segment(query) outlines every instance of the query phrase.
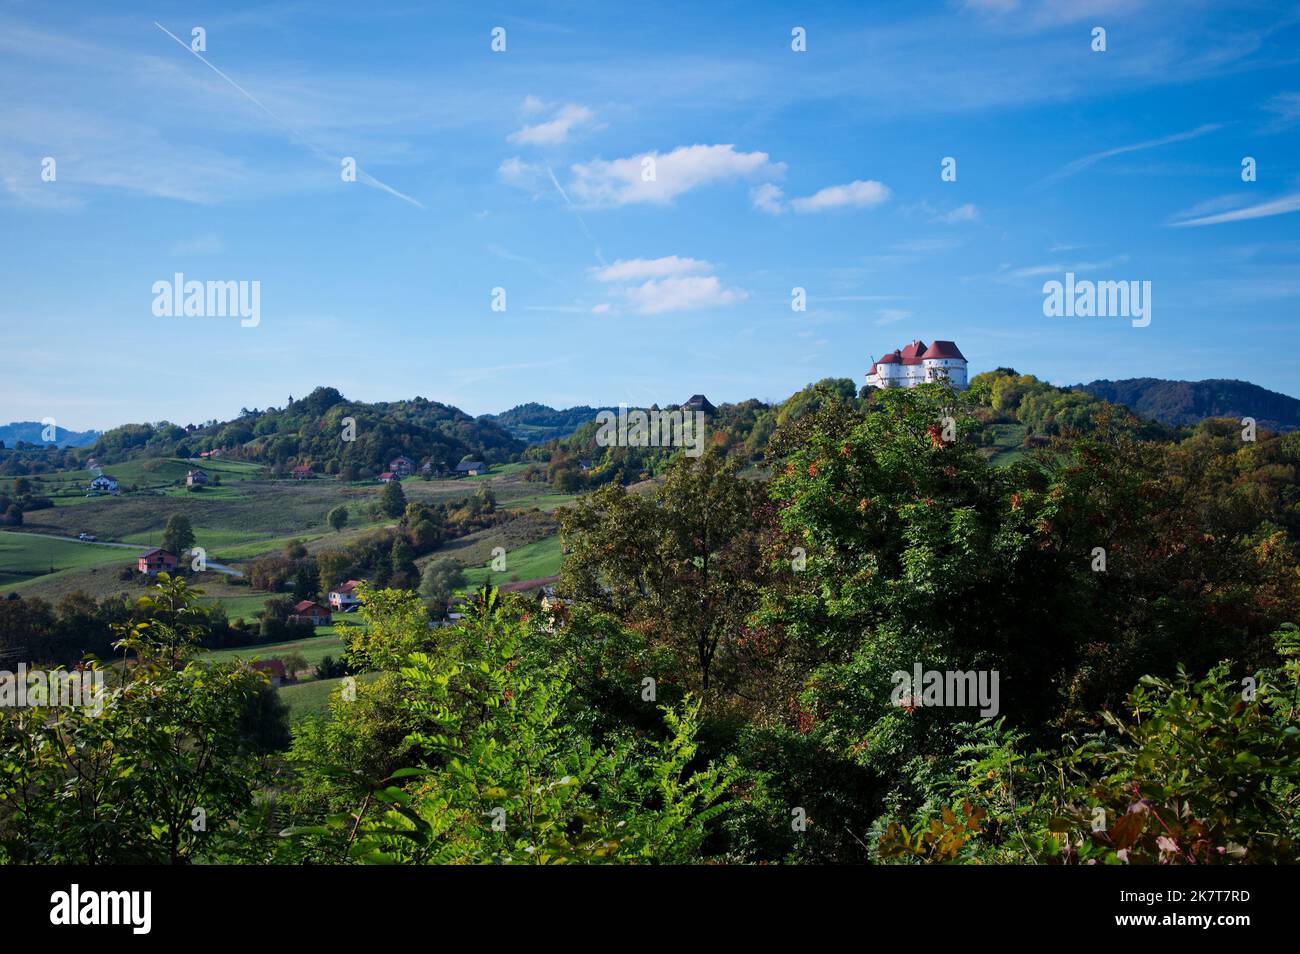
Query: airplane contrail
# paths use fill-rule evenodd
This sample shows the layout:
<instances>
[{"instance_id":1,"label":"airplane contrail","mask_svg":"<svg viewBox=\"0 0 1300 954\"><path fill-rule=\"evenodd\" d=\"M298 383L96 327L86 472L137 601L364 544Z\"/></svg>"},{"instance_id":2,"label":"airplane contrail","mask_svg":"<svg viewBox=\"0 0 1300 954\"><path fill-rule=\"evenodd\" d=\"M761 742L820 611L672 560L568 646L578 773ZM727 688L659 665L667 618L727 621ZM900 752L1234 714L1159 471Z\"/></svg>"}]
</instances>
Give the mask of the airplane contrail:
<instances>
[{"instance_id":1,"label":"airplane contrail","mask_svg":"<svg viewBox=\"0 0 1300 954\"><path fill-rule=\"evenodd\" d=\"M214 72L288 131L291 135L319 157L337 164L343 157L333 156L309 140L229 76L156 21L154 22L157 27ZM357 166L357 170L360 180L366 184L384 191L423 210L426 208L417 200L393 188Z\"/></svg>"}]
</instances>

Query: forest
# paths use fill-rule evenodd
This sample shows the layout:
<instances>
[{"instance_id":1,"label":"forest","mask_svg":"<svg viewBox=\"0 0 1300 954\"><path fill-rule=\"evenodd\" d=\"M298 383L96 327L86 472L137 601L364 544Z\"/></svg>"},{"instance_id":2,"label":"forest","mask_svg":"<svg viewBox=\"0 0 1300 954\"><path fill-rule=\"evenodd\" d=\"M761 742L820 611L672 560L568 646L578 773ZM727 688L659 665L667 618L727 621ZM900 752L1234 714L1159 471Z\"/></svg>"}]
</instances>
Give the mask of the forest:
<instances>
[{"instance_id":1,"label":"forest","mask_svg":"<svg viewBox=\"0 0 1300 954\"><path fill-rule=\"evenodd\" d=\"M99 648L74 665L106 669L103 712L71 708L0 709L0 861L44 863L411 864L930 864L1266 864L1296 862L1300 771L1300 438L1221 419L1172 430L1095 399L1001 369L956 392L941 384L863 395L832 380L777 408L723 406L712 447L698 459L655 449L650 481L594 480L574 506L557 511L565 559L554 595L528 596L481 588L452 622L441 620L411 574L390 571L362 587L364 625L349 630L345 678L324 713L291 726L263 671L204 658L220 631L184 576L165 576L126 607L83 606ZM979 673L998 689L996 716L951 696L895 692L897 672ZM56 637L51 662L78 629L72 605L43 622ZM1008 455L988 446L991 428L1024 427L1025 445ZM413 513L398 535L422 521L445 533L447 514ZM363 546L334 575L370 569Z\"/></svg>"}]
</instances>

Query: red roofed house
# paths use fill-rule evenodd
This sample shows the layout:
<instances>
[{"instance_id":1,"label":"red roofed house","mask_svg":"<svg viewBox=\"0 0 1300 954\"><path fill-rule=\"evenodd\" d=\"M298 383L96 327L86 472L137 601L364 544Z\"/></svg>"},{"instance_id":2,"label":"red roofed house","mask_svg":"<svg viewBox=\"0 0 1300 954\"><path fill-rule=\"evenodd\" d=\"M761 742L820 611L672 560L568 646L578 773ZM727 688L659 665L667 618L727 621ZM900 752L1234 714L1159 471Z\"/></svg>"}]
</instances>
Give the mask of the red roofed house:
<instances>
[{"instance_id":1,"label":"red roofed house","mask_svg":"<svg viewBox=\"0 0 1300 954\"><path fill-rule=\"evenodd\" d=\"M271 686L276 688L286 681L286 672L283 662L279 659L258 660L251 664L251 668L257 671L268 672Z\"/></svg>"},{"instance_id":2,"label":"red roofed house","mask_svg":"<svg viewBox=\"0 0 1300 954\"><path fill-rule=\"evenodd\" d=\"M311 600L303 600L295 605L292 612L288 617L289 622L309 622L314 626L331 624L332 619L330 611L326 608Z\"/></svg>"},{"instance_id":3,"label":"red roofed house","mask_svg":"<svg viewBox=\"0 0 1300 954\"><path fill-rule=\"evenodd\" d=\"M400 482L401 479L399 475L391 471L382 472L378 477L378 482L383 483L396 482Z\"/></svg>"},{"instance_id":4,"label":"red roofed house","mask_svg":"<svg viewBox=\"0 0 1300 954\"><path fill-rule=\"evenodd\" d=\"M361 603L356 594L356 589L362 581L354 580L350 580L328 591L328 603L336 611L344 611Z\"/></svg>"},{"instance_id":5,"label":"red roofed house","mask_svg":"<svg viewBox=\"0 0 1300 954\"><path fill-rule=\"evenodd\" d=\"M928 346L923 341L915 340L903 348L885 355L871 366L866 377L866 385L879 388L912 387L924 383L946 380L959 389L964 389L967 384L967 361L953 341L937 340Z\"/></svg>"},{"instance_id":6,"label":"red roofed house","mask_svg":"<svg viewBox=\"0 0 1300 954\"><path fill-rule=\"evenodd\" d=\"M138 559L138 572L150 575L154 575L160 572L174 572L178 563L177 556L166 550L159 548L154 548L141 555Z\"/></svg>"},{"instance_id":7,"label":"red roofed house","mask_svg":"<svg viewBox=\"0 0 1300 954\"><path fill-rule=\"evenodd\" d=\"M291 473L294 479L300 480L307 479L313 476L313 471L311 465L301 465L293 468Z\"/></svg>"}]
</instances>

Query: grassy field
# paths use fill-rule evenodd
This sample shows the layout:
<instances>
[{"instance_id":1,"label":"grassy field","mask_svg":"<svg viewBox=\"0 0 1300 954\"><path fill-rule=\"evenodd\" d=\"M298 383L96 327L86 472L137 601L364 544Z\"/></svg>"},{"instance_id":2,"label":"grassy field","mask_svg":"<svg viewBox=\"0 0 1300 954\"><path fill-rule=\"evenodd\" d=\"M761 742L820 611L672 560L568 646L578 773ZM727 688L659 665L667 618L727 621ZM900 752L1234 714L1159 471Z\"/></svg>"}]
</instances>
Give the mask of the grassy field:
<instances>
[{"instance_id":1,"label":"grassy field","mask_svg":"<svg viewBox=\"0 0 1300 954\"><path fill-rule=\"evenodd\" d=\"M111 577L116 568L134 563L134 553L123 549L63 541L14 532L0 531L0 585L4 586L6 592L15 591L21 593L34 582L56 578L62 579L82 571L96 570Z\"/></svg>"},{"instance_id":2,"label":"grassy field","mask_svg":"<svg viewBox=\"0 0 1300 954\"><path fill-rule=\"evenodd\" d=\"M396 523L390 518L372 519L368 512L383 488L378 484L320 479L305 481L263 479L259 466L233 462L203 463L203 470L221 475L224 486L196 494L174 485L194 463L176 458L126 462L106 469L124 483L151 488L117 497L83 497L91 475L83 470L43 476L35 485L38 493L66 492L55 508L28 512L17 541L0 550L0 587L53 601L78 590L99 598L118 595L139 596L144 588L118 578L118 571L133 564L132 552L24 536L24 531L74 537L81 532L93 533L102 541L156 547L161 541L164 524L172 513L186 514L195 530L196 542L214 562L237 566L264 554L282 551L291 540L301 540L310 552L346 546L365 533ZM552 511L573 502L574 496L550 492L548 485L519 479L524 464L497 466L489 476L468 479L408 480L401 484L408 500L450 504L473 495L485 480L492 488L502 509L525 511L515 521L450 542L437 555L452 555L468 567L486 568L494 546L506 547L511 568L505 577L522 579L554 572L556 543L542 549L528 549L557 531ZM222 601L230 618L252 618L267 597L219 580L204 580L208 602ZM350 522L340 534L325 526L325 514L338 504L348 507ZM49 574L51 555L56 573Z\"/></svg>"},{"instance_id":3,"label":"grassy field","mask_svg":"<svg viewBox=\"0 0 1300 954\"><path fill-rule=\"evenodd\" d=\"M496 583L521 581L556 575L559 571L562 558L560 538L556 535L512 550L506 550L507 569L503 572L493 572L489 566L467 567L465 575L471 587L480 586L490 578Z\"/></svg>"},{"instance_id":4,"label":"grassy field","mask_svg":"<svg viewBox=\"0 0 1300 954\"><path fill-rule=\"evenodd\" d=\"M228 620L243 619L251 622L263 608L266 602L273 594L253 591L245 587L240 595L206 595L199 601L205 605L219 604L225 611ZM210 592L213 588L209 586L204 586L205 591Z\"/></svg>"},{"instance_id":5,"label":"grassy field","mask_svg":"<svg viewBox=\"0 0 1300 954\"><path fill-rule=\"evenodd\" d=\"M253 540L326 533L325 515L333 506L358 502L378 491L371 488L352 488L334 481L263 481L250 479L240 482L238 495L180 493L173 495L155 492L86 499L76 506L33 511L26 515L24 528L33 531L73 535L86 529L106 541L147 540L149 533L160 534L168 516L179 512L188 516L192 526L217 533L216 544L205 539L202 532L196 533L198 544L213 553L224 546L243 546Z\"/></svg>"},{"instance_id":6,"label":"grassy field","mask_svg":"<svg viewBox=\"0 0 1300 954\"><path fill-rule=\"evenodd\" d=\"M225 484L258 478L262 471L261 465L223 461L201 464L176 458L152 458L124 462L106 467L104 472L116 478L122 486L135 485L143 489L156 490L173 487L183 480L190 469L202 469L210 475L218 475L223 486L206 489L212 493L219 493L228 489ZM38 475L32 479L36 492L53 497L59 505L84 500L94 473L84 470ZM184 487L176 487L177 492L184 493ZM60 497L70 497L75 499L64 501Z\"/></svg>"},{"instance_id":7,"label":"grassy field","mask_svg":"<svg viewBox=\"0 0 1300 954\"><path fill-rule=\"evenodd\" d=\"M312 667L316 665L327 655L338 659L344 651L344 640L330 627L320 627L317 636L301 640L264 644L212 651L205 655L205 659L214 662L227 662L239 659L243 660L280 658L289 653L300 653Z\"/></svg>"},{"instance_id":8,"label":"grassy field","mask_svg":"<svg viewBox=\"0 0 1300 954\"><path fill-rule=\"evenodd\" d=\"M282 686L279 691L281 699L286 703L290 711L290 723L296 723L309 716L325 714L329 708L330 697L342 682L342 678L322 680L314 680L297 684ZM379 678L380 673L365 673L355 677L358 684L368 684Z\"/></svg>"},{"instance_id":9,"label":"grassy field","mask_svg":"<svg viewBox=\"0 0 1300 954\"><path fill-rule=\"evenodd\" d=\"M1027 428L1023 424L1000 423L988 425L994 436L993 453L990 458L990 462L996 466L1005 466L1024 456L1026 452L1023 443L1027 433Z\"/></svg>"},{"instance_id":10,"label":"grassy field","mask_svg":"<svg viewBox=\"0 0 1300 954\"><path fill-rule=\"evenodd\" d=\"M570 505L578 498L574 495L559 493L539 493L500 502L502 506L512 509L531 509L536 508L546 512L551 512L559 508Z\"/></svg>"}]
</instances>

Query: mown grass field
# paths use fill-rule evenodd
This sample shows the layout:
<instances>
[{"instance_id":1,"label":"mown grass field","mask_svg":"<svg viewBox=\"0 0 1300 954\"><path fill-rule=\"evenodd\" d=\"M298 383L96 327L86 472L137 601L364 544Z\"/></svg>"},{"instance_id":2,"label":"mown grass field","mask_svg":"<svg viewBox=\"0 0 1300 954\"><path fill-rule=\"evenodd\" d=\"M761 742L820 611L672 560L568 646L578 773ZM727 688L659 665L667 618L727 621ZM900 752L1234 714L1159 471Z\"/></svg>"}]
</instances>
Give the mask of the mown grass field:
<instances>
[{"instance_id":1,"label":"mown grass field","mask_svg":"<svg viewBox=\"0 0 1300 954\"><path fill-rule=\"evenodd\" d=\"M225 662L241 660L280 658L289 653L300 653L311 666L318 665L325 656L340 657L344 649L344 642L333 627L320 627L317 636L305 639L275 643L270 643L212 651L205 654L204 658L213 662Z\"/></svg>"},{"instance_id":2,"label":"mown grass field","mask_svg":"<svg viewBox=\"0 0 1300 954\"><path fill-rule=\"evenodd\" d=\"M124 549L52 539L18 532L0 531L0 585L5 586L5 591L22 593L37 581L64 578L82 571L103 571L108 578L117 567L132 564L135 559L133 552Z\"/></svg>"},{"instance_id":3,"label":"mown grass field","mask_svg":"<svg viewBox=\"0 0 1300 954\"><path fill-rule=\"evenodd\" d=\"M289 708L291 724L313 715L323 715L328 711L331 696L342 682L342 678L322 680L314 680L291 685L284 685L279 690L280 696ZM358 684L362 685L372 683L380 677L381 673L365 673L355 677Z\"/></svg>"},{"instance_id":4,"label":"mown grass field","mask_svg":"<svg viewBox=\"0 0 1300 954\"><path fill-rule=\"evenodd\" d=\"M541 578L558 574L562 559L560 538L556 535L512 550L507 550L506 557L507 569L503 572L493 572L489 566L466 567L465 575L471 587L477 587L491 579L494 583L513 582Z\"/></svg>"},{"instance_id":5,"label":"mown grass field","mask_svg":"<svg viewBox=\"0 0 1300 954\"><path fill-rule=\"evenodd\" d=\"M242 462L226 461L200 463L176 458L151 458L124 462L106 467L102 471L117 479L123 487L135 485L143 489L154 490L171 487L183 481L190 469L202 469L211 476L218 476L223 486L206 488L210 492L221 492L230 483L259 478L263 471L262 466ZM32 479L37 493L49 496L61 505L83 500L95 475L86 469L38 475ZM176 487L179 492L185 492L184 487ZM65 496L75 498L70 500L59 499Z\"/></svg>"}]
</instances>

